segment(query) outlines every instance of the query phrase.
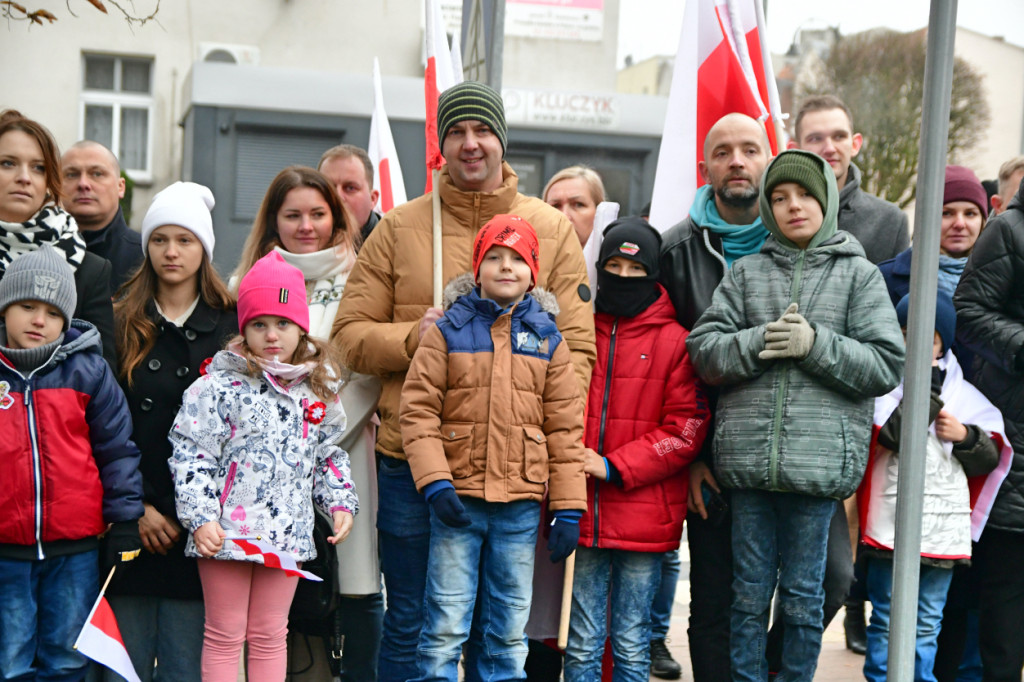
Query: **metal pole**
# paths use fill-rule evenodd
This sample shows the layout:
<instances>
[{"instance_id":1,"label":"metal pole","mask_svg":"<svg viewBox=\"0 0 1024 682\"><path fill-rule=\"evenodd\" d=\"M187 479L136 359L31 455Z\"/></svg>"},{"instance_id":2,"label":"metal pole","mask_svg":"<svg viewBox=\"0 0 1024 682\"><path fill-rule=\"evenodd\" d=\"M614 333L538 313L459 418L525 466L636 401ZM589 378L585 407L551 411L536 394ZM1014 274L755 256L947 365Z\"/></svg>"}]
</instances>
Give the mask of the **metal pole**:
<instances>
[{"instance_id":1,"label":"metal pole","mask_svg":"<svg viewBox=\"0 0 1024 682\"><path fill-rule=\"evenodd\" d=\"M505 20L505 0L493 0L493 11L489 47L487 55L487 84L500 93L502 85L504 32Z\"/></svg>"},{"instance_id":2,"label":"metal pole","mask_svg":"<svg viewBox=\"0 0 1024 682\"><path fill-rule=\"evenodd\" d=\"M928 26L923 99L920 164L918 169L914 243L912 263L905 375L904 407L900 450L907 455L899 457L896 530L888 660L888 679L896 682L913 681L914 670L920 561L921 524L928 414L942 202L952 84L957 0L932 0Z\"/></svg>"}]
</instances>

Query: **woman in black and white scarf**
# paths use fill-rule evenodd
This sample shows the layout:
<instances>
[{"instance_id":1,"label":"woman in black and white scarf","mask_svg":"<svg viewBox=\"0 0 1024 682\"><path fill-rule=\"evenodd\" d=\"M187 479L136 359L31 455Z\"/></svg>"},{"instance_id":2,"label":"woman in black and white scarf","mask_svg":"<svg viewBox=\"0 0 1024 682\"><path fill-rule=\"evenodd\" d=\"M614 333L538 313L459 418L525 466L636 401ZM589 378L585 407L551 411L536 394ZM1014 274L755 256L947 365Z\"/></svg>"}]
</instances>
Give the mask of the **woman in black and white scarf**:
<instances>
[{"instance_id":1,"label":"woman in black and white scarf","mask_svg":"<svg viewBox=\"0 0 1024 682\"><path fill-rule=\"evenodd\" d=\"M14 259L45 244L51 245L63 256L74 271L78 300L73 317L90 322L99 330L103 344L103 355L116 372L116 354L114 346L114 326L110 290L111 267L108 261L86 251L84 242L72 217L58 206L61 194L60 158L57 146L48 130L38 123L13 110L0 111L0 279Z\"/></svg>"}]
</instances>

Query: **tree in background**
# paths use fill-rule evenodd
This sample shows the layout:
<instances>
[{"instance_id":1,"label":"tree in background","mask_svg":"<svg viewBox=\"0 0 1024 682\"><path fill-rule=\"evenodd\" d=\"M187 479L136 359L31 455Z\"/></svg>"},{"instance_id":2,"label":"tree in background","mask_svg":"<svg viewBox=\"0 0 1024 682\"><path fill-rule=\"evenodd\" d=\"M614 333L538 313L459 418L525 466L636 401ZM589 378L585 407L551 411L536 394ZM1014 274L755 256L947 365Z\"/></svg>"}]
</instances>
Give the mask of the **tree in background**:
<instances>
[{"instance_id":1,"label":"tree in background","mask_svg":"<svg viewBox=\"0 0 1024 682\"><path fill-rule=\"evenodd\" d=\"M47 9L42 7L30 7L40 3L27 0L0 0L0 19L8 21L28 21L29 25L34 24L44 25L44 21L52 23L59 18ZM78 4L88 5L105 14L109 13L105 4L110 5L116 9L130 26L142 26L151 21L155 21L159 10L160 0L154 0L150 4L154 5L151 12L147 15L138 13L133 0L81 0ZM73 17L77 16L72 9L72 0L65 0L67 12Z\"/></svg>"},{"instance_id":2,"label":"tree in background","mask_svg":"<svg viewBox=\"0 0 1024 682\"><path fill-rule=\"evenodd\" d=\"M849 106L854 116L854 130L863 134L865 142L855 162L862 171L864 189L904 208L914 200L916 193L916 176L919 159L926 44L925 31L902 33L886 29L876 29L839 38L819 67L820 72L801 88L800 97L821 94L835 94ZM980 141L990 120L990 110L983 91L982 77L963 59L956 57L954 63L948 147L948 163L955 163L960 153L971 148Z\"/></svg>"}]
</instances>

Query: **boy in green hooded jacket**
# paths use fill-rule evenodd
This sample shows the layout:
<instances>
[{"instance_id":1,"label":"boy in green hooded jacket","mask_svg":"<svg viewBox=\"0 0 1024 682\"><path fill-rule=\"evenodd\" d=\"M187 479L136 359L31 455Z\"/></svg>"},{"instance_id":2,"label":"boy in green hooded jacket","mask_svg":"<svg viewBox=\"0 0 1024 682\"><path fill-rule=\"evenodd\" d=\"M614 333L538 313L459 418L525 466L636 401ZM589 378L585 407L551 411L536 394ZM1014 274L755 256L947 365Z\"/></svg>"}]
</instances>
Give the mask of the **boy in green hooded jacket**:
<instances>
[{"instance_id":1,"label":"boy in green hooded jacket","mask_svg":"<svg viewBox=\"0 0 1024 682\"><path fill-rule=\"evenodd\" d=\"M771 161L762 177L759 214L771 234L759 253L741 258L728 271L688 339L687 346L700 378L721 388L715 416L714 458L720 484L732 488L734 597L731 618L731 651L733 680L762 681L767 675L764 646L772 595L778 582L781 609L786 629L780 680L812 680L821 644L823 587L828 527L836 502L852 494L863 475L871 436L873 399L898 385L905 356L902 335L883 280L853 236L837 229L838 197L834 174L826 161L811 152L787 150Z\"/></svg>"}]
</instances>

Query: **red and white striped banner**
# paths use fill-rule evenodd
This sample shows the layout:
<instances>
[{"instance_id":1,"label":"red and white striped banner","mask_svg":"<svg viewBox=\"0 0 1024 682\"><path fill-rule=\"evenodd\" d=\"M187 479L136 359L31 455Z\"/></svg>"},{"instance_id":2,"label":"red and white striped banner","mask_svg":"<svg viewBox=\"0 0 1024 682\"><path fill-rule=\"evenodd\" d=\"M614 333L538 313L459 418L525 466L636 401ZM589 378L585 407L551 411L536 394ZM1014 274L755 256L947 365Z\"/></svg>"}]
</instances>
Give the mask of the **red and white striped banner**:
<instances>
[{"instance_id":1,"label":"red and white striped banner","mask_svg":"<svg viewBox=\"0 0 1024 682\"><path fill-rule=\"evenodd\" d=\"M735 112L743 113L764 122L773 156L781 147L777 126L782 126L779 99L768 48L763 11L760 0L688 0L686 4L654 184L650 223L662 232L686 217L698 187L703 183L697 166L703 158L703 142L711 126L724 115Z\"/></svg>"}]
</instances>

